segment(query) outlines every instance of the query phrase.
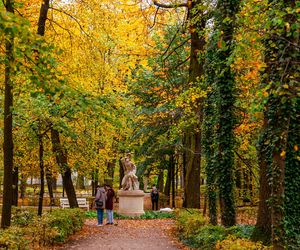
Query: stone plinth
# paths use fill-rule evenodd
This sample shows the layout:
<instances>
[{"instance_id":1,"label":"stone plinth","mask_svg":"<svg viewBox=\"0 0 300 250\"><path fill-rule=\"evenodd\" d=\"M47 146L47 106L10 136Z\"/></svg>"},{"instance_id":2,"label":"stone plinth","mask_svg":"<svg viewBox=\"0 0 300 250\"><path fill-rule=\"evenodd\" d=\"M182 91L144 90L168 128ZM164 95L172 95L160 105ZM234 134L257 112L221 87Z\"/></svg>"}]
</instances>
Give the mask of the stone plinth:
<instances>
[{"instance_id":1,"label":"stone plinth","mask_svg":"<svg viewBox=\"0 0 300 250\"><path fill-rule=\"evenodd\" d=\"M134 190L130 191L120 190L118 191L119 201L119 214L127 216L139 216L143 214L144 214L144 192L141 190Z\"/></svg>"}]
</instances>

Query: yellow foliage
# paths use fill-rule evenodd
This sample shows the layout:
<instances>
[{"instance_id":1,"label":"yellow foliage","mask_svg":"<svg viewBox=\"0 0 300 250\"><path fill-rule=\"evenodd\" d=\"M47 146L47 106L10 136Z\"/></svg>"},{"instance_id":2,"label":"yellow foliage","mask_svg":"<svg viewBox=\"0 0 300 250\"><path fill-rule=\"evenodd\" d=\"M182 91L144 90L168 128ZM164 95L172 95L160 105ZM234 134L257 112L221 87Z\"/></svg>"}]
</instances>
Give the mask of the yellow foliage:
<instances>
[{"instance_id":1,"label":"yellow foliage","mask_svg":"<svg viewBox=\"0 0 300 250\"><path fill-rule=\"evenodd\" d=\"M250 241L251 240L246 239L236 238L235 236L229 235L226 239L220 242L220 241L217 242L216 247L217 250L270 250L273 248L262 245L259 241L258 243Z\"/></svg>"}]
</instances>

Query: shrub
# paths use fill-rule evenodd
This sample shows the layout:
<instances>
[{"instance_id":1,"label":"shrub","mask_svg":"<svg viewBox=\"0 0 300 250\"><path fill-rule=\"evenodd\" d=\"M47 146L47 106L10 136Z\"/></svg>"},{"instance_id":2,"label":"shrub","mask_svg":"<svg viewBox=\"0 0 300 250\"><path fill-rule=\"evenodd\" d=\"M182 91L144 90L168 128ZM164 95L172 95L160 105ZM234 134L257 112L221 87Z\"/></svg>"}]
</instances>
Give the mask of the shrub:
<instances>
[{"instance_id":1,"label":"shrub","mask_svg":"<svg viewBox=\"0 0 300 250\"><path fill-rule=\"evenodd\" d=\"M26 227L26 238L27 236L29 240L30 238L30 245L31 247L40 246L53 245L57 236L59 236L59 231L55 228L50 227L49 221L49 217L48 216L44 216L40 217L36 216L33 221L30 225Z\"/></svg>"},{"instance_id":2,"label":"shrub","mask_svg":"<svg viewBox=\"0 0 300 250\"><path fill-rule=\"evenodd\" d=\"M188 238L192 237L197 234L201 227L207 224L208 224L207 220L203 217L201 211L197 209L179 209L181 210L176 210L176 218L178 230L182 238Z\"/></svg>"},{"instance_id":3,"label":"shrub","mask_svg":"<svg viewBox=\"0 0 300 250\"><path fill-rule=\"evenodd\" d=\"M80 209L58 209L51 212L45 213L40 217L38 216L32 211L16 209L12 221L14 226L4 230L0 231L0 249L28 249L27 246L31 248L39 247L48 245L52 245L57 242L62 242L66 241L67 237L82 228L85 216L83 211Z\"/></svg>"},{"instance_id":4,"label":"shrub","mask_svg":"<svg viewBox=\"0 0 300 250\"><path fill-rule=\"evenodd\" d=\"M227 229L226 230L227 234L230 234L235 236L239 238L243 238L250 239L252 235L253 231L255 227L254 225L243 224L239 224L239 225L234 226Z\"/></svg>"},{"instance_id":5,"label":"shrub","mask_svg":"<svg viewBox=\"0 0 300 250\"><path fill-rule=\"evenodd\" d=\"M23 227L28 225L32 223L33 223L34 217L36 216L36 212L33 210L28 210L30 209L24 210L26 209L18 209L20 208L13 210L13 214L11 222L12 225L19 226Z\"/></svg>"},{"instance_id":6,"label":"shrub","mask_svg":"<svg viewBox=\"0 0 300 250\"><path fill-rule=\"evenodd\" d=\"M229 235L226 239L222 241L218 241L216 245L216 249L219 250L264 250L271 249L273 248L269 247L263 245L259 242L253 242L247 239L239 238L235 237L237 236Z\"/></svg>"},{"instance_id":7,"label":"shrub","mask_svg":"<svg viewBox=\"0 0 300 250\"><path fill-rule=\"evenodd\" d=\"M186 241L188 244L199 249L206 249L204 250L210 249L214 249L215 246L218 241L225 239L226 235L226 229L225 228L221 226L205 225L197 230L197 234L193 237L190 236Z\"/></svg>"},{"instance_id":8,"label":"shrub","mask_svg":"<svg viewBox=\"0 0 300 250\"><path fill-rule=\"evenodd\" d=\"M215 226L208 224L207 220L201 214L200 210L190 209L180 210L176 211L176 217L179 234L180 239L187 245L194 248L206 250L215 249L217 242L222 242L230 235L236 239L241 238L245 238L241 241L251 242L249 240L254 229L254 225L238 225L228 228L221 226ZM239 240L238 242L233 244L239 244ZM267 249L266 247L261 249ZM240 249L238 248L232 248L235 249Z\"/></svg>"},{"instance_id":9,"label":"shrub","mask_svg":"<svg viewBox=\"0 0 300 250\"><path fill-rule=\"evenodd\" d=\"M48 223L51 228L55 228L58 232L54 239L54 242L64 242L67 238L68 236L72 234L83 226L84 220L84 212L80 209L60 209L58 210L54 210L51 214L50 212L47 216Z\"/></svg>"},{"instance_id":10,"label":"shrub","mask_svg":"<svg viewBox=\"0 0 300 250\"><path fill-rule=\"evenodd\" d=\"M0 230L0 249L20 250L27 249L28 249L28 243L29 243L24 237L25 232L24 229L13 226L12 226L7 229L3 230Z\"/></svg>"},{"instance_id":11,"label":"shrub","mask_svg":"<svg viewBox=\"0 0 300 250\"><path fill-rule=\"evenodd\" d=\"M151 211L145 211L145 214L141 215L140 218L141 219L159 219L174 218L174 213L170 212Z\"/></svg>"},{"instance_id":12,"label":"shrub","mask_svg":"<svg viewBox=\"0 0 300 250\"><path fill-rule=\"evenodd\" d=\"M157 211L145 211L145 214L144 214L140 216L127 216L121 215L116 212L114 212L114 215L115 219L159 219L174 218L174 213L169 213ZM97 217L97 213L94 211L87 211L84 215L88 218L95 218ZM106 216L106 214L104 214L104 219Z\"/></svg>"}]
</instances>

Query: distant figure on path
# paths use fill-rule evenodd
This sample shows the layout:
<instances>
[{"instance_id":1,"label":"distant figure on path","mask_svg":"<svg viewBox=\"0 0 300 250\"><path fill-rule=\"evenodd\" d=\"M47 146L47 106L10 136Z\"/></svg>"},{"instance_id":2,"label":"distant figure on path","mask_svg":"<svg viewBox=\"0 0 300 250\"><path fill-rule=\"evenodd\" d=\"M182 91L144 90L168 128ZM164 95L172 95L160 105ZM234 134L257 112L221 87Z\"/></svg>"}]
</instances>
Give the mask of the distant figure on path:
<instances>
[{"instance_id":1,"label":"distant figure on path","mask_svg":"<svg viewBox=\"0 0 300 250\"><path fill-rule=\"evenodd\" d=\"M122 180L122 181L121 185L123 190L139 190L139 185L138 178L136 175L136 167L134 163L132 162L130 158L132 156L129 154L128 153L126 157L121 159L122 164L124 171L125 174Z\"/></svg>"},{"instance_id":2,"label":"distant figure on path","mask_svg":"<svg viewBox=\"0 0 300 250\"><path fill-rule=\"evenodd\" d=\"M113 225L113 199L115 195L115 193L114 191L109 184L105 184L104 189L105 187L106 193L106 201L105 205L107 216L107 221L106 225Z\"/></svg>"},{"instance_id":3,"label":"distant figure on path","mask_svg":"<svg viewBox=\"0 0 300 250\"><path fill-rule=\"evenodd\" d=\"M95 207L97 211L98 226L103 226L103 219L105 204L106 199L106 195L104 187L100 187L98 184L97 189L97 190L95 198Z\"/></svg>"},{"instance_id":4,"label":"distant figure on path","mask_svg":"<svg viewBox=\"0 0 300 250\"><path fill-rule=\"evenodd\" d=\"M158 203L159 197L159 193L155 185L152 186L151 194L152 210L154 210L154 204L155 206L155 210L158 210Z\"/></svg>"}]
</instances>

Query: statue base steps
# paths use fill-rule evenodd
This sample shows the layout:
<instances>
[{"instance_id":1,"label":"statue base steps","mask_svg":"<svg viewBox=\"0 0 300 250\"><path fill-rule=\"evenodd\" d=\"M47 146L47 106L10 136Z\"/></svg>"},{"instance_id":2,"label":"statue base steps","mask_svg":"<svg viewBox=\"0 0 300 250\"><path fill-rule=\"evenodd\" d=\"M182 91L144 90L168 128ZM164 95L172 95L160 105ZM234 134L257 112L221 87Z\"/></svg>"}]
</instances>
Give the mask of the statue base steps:
<instances>
[{"instance_id":1,"label":"statue base steps","mask_svg":"<svg viewBox=\"0 0 300 250\"><path fill-rule=\"evenodd\" d=\"M130 190L132 191L126 190L120 190L118 191L119 203L119 208L118 212L120 215L129 216L139 216L143 214L144 214L144 192L141 190Z\"/></svg>"}]
</instances>

